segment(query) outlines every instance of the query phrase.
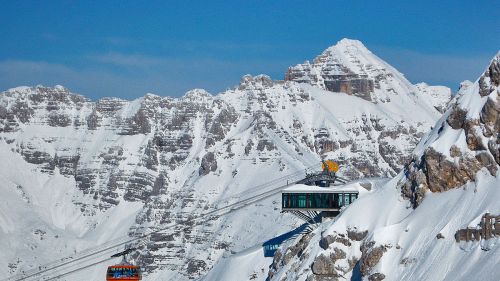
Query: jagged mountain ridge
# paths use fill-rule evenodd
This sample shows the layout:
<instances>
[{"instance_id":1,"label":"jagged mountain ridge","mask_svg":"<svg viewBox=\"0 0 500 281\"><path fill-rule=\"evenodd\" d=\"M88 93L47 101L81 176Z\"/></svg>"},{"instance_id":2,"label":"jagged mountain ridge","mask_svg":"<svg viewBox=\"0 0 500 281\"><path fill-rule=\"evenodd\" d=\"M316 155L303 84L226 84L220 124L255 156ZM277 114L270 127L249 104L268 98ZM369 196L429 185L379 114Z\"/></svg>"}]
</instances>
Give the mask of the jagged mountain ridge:
<instances>
[{"instance_id":1,"label":"jagged mountain ridge","mask_svg":"<svg viewBox=\"0 0 500 281\"><path fill-rule=\"evenodd\" d=\"M440 115L402 75L382 62L371 59L369 69L385 69L385 79L369 76L375 86L388 79L406 87L394 87L393 91L375 88L370 100L360 98L352 89L343 93L333 93L301 81L273 81L267 76L244 76L239 86L213 97L204 90L191 90L182 98L161 97L149 94L134 101L106 98L93 102L62 87L21 87L6 91L0 97L0 151L3 159L12 159L12 163L4 163L0 172L4 183L0 186L11 203L19 205L13 210L7 205L0 208L3 247L7 249L0 272L9 275L56 258L49 249L54 247L64 256L128 233L133 236L166 223L214 208L218 201L246 191L251 187L318 162L321 156L338 160L342 166L343 177L394 176L409 158L413 147ZM227 251L237 251L286 231L299 222L293 218L279 214L275 200L268 200L242 224L241 220L249 213L234 214L188 231L160 234L150 238L134 257L150 274L150 278L168 278L185 279L203 274ZM348 43L359 47L359 41L342 40L337 46L329 48L343 50ZM28 237L26 245L12 248L8 244L16 241L19 236ZM101 267L88 273L99 278ZM106 230L107 224L120 230L112 233ZM356 72L355 61L345 65Z\"/></svg>"},{"instance_id":2,"label":"jagged mountain ridge","mask_svg":"<svg viewBox=\"0 0 500 281\"><path fill-rule=\"evenodd\" d=\"M481 220L485 214L500 216L500 157L500 51L493 59L486 70L475 83L463 83L459 92L443 116L415 149L413 159L399 175L367 196L356 201L335 220L323 224L315 232L298 238L284 247L275 255L268 280L437 280L498 280L500 259L499 234L489 237L479 235L467 242L459 240L459 229L486 229Z\"/></svg>"},{"instance_id":3,"label":"jagged mountain ridge","mask_svg":"<svg viewBox=\"0 0 500 281\"><path fill-rule=\"evenodd\" d=\"M450 98L450 92L448 88L440 86L429 86L424 83L413 85L398 71L375 55L358 40L342 39L335 45L328 48L320 55L315 58L312 64L308 61L289 68L285 76L285 81L295 81L301 83L307 83L329 91L349 93L375 103L386 103L392 100L397 100L396 104L402 104L424 96L432 99L430 105L435 107L442 112ZM407 93L402 96L398 93Z\"/></svg>"}]
</instances>

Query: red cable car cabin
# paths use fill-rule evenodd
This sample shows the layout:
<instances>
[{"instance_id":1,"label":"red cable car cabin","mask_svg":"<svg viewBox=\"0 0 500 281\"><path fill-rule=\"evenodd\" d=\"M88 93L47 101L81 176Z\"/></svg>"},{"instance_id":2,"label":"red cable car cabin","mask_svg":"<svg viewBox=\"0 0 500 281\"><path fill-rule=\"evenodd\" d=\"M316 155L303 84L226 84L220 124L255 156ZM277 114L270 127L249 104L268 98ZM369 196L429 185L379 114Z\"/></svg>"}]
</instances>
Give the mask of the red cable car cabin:
<instances>
[{"instance_id":1,"label":"red cable car cabin","mask_svg":"<svg viewBox=\"0 0 500 281\"><path fill-rule=\"evenodd\" d=\"M139 280L143 279L141 277L140 267L132 265L123 264L121 265L116 265L110 266L108 267L106 280L109 281L122 281Z\"/></svg>"}]
</instances>

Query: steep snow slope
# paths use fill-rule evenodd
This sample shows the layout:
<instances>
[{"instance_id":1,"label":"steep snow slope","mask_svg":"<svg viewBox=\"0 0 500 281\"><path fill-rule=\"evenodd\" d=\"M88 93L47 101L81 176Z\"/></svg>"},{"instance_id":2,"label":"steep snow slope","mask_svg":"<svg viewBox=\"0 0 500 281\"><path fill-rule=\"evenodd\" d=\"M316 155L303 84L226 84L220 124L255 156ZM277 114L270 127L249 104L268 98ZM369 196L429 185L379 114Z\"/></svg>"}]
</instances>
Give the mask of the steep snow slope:
<instances>
[{"instance_id":1,"label":"steep snow slope","mask_svg":"<svg viewBox=\"0 0 500 281\"><path fill-rule=\"evenodd\" d=\"M460 228L477 228L484 213L500 216L500 114L500 52L485 72L474 84L464 84L453 103L429 134L425 136L415 151L413 159L400 174L371 194L362 197L351 205L335 220L324 224L312 233L298 238L287 247L283 247L275 256L269 276L270 280L478 280L498 280L500 273L500 253L499 236L486 240L456 243L455 235Z\"/></svg>"},{"instance_id":2,"label":"steep snow slope","mask_svg":"<svg viewBox=\"0 0 500 281\"><path fill-rule=\"evenodd\" d=\"M338 160L342 166L342 175L352 179L369 176L392 176L397 174L420 138L441 115L437 110L420 99L412 86L401 75L381 61L373 59L369 62L403 85L387 94L383 88L374 88L373 100L367 100L351 93L335 93L306 83L273 81L266 76L244 76L238 87L215 96L199 89L189 91L182 99L164 98L149 94L132 102L108 97L94 103L61 87L21 87L9 90L0 95L0 154L10 163L2 163L0 188L7 204L0 204L0 219L6 223L1 229L0 239L7 250L0 257L0 273L4 275L19 273L50 261L118 238L138 236L172 222L180 222L174 230L153 235L137 245L139 249L132 256L132 260L142 265L148 280L166 279L185 280L203 275L224 255L244 250L301 225L295 218L279 213L279 198L273 197L223 217L195 226L185 223L187 219L246 196L286 183L286 179L255 189L259 185L318 163L322 156ZM105 263L79 274L68 276L67 280L102 279ZM386 95L398 98L385 99ZM26 242L18 237L27 237Z\"/></svg>"},{"instance_id":3,"label":"steep snow slope","mask_svg":"<svg viewBox=\"0 0 500 281\"><path fill-rule=\"evenodd\" d=\"M421 99L425 101L431 106L435 107L438 111L443 112L445 111L451 98L451 92L450 88L442 86L430 86L425 83L419 83L415 85L417 88L420 96L425 98Z\"/></svg>"}]
</instances>

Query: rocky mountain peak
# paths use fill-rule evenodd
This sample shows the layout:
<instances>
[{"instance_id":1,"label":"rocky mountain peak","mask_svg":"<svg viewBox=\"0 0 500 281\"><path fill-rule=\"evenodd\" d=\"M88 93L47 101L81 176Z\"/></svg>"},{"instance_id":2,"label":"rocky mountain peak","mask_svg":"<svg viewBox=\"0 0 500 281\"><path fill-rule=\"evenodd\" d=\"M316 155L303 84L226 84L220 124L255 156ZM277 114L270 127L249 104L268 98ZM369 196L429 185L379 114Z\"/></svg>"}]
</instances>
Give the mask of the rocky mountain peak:
<instances>
[{"instance_id":1,"label":"rocky mountain peak","mask_svg":"<svg viewBox=\"0 0 500 281\"><path fill-rule=\"evenodd\" d=\"M49 87L42 85L38 85L34 87L22 86L9 89L3 93L4 95L16 98L28 98L35 101L41 100L62 101L67 99L78 100L89 100L78 94L73 93L63 86L59 85L55 85L54 87Z\"/></svg>"},{"instance_id":2,"label":"rocky mountain peak","mask_svg":"<svg viewBox=\"0 0 500 281\"><path fill-rule=\"evenodd\" d=\"M427 190L434 192L441 192L462 186L469 181L476 181L476 173L484 168L492 176L496 176L499 169L500 161L500 80L499 54L492 59L489 66L474 84L462 83L460 91L447 111L429 135L421 144L422 148L418 149L414 160L406 167L407 180L404 184L402 190L403 195L411 200L415 207L419 205L423 199Z\"/></svg>"},{"instance_id":3,"label":"rocky mountain peak","mask_svg":"<svg viewBox=\"0 0 500 281\"><path fill-rule=\"evenodd\" d=\"M424 97L423 100L440 112L444 113L450 100L451 100L452 92L450 88L443 86L432 86L425 83L419 83L415 85L418 91L420 96Z\"/></svg>"},{"instance_id":4,"label":"rocky mountain peak","mask_svg":"<svg viewBox=\"0 0 500 281\"><path fill-rule=\"evenodd\" d=\"M340 53L348 54L353 57L358 56L364 54L371 54L371 51L367 49L365 45L361 41L345 38L339 41L334 45L328 48L319 56L314 59L314 63L318 63L325 62L330 61L328 60L334 61L338 60L339 54Z\"/></svg>"},{"instance_id":5,"label":"rocky mountain peak","mask_svg":"<svg viewBox=\"0 0 500 281\"><path fill-rule=\"evenodd\" d=\"M187 100L192 100L192 101L196 100L200 101L212 98L212 96L210 93L203 89L192 89L194 90L189 90L187 93L186 91L185 95L181 98Z\"/></svg>"},{"instance_id":6,"label":"rocky mountain peak","mask_svg":"<svg viewBox=\"0 0 500 281\"><path fill-rule=\"evenodd\" d=\"M479 92L481 96L486 96L495 90L499 86L500 82L500 51L492 60L488 68L479 79L479 88L480 86Z\"/></svg>"},{"instance_id":7,"label":"rocky mountain peak","mask_svg":"<svg viewBox=\"0 0 500 281\"><path fill-rule=\"evenodd\" d=\"M343 39L336 44L328 48L321 54L314 59L312 63L306 61L305 63L290 67L285 75L285 81L294 81L300 83L307 83L320 88L333 92L340 92L356 96L375 103L389 103L394 99L405 100L418 98L420 89L411 84L401 73L371 52L359 40ZM438 105L431 104L430 107L443 107L442 100L449 101L450 95L438 99Z\"/></svg>"},{"instance_id":8,"label":"rocky mountain peak","mask_svg":"<svg viewBox=\"0 0 500 281\"><path fill-rule=\"evenodd\" d=\"M474 83L469 80L465 80L460 83L459 90L458 92L462 92L466 90L471 87Z\"/></svg>"},{"instance_id":9,"label":"rocky mountain peak","mask_svg":"<svg viewBox=\"0 0 500 281\"><path fill-rule=\"evenodd\" d=\"M355 39L344 38L340 40L339 40L335 46L346 46L344 47L350 46L362 49L363 48L367 51L368 51L363 43L359 40Z\"/></svg>"},{"instance_id":10,"label":"rocky mountain peak","mask_svg":"<svg viewBox=\"0 0 500 281\"><path fill-rule=\"evenodd\" d=\"M238 87L239 90L262 90L262 89L271 87L274 83L273 81L268 75L262 74L255 76L249 75L251 74L246 74L241 78L240 83Z\"/></svg>"}]
</instances>

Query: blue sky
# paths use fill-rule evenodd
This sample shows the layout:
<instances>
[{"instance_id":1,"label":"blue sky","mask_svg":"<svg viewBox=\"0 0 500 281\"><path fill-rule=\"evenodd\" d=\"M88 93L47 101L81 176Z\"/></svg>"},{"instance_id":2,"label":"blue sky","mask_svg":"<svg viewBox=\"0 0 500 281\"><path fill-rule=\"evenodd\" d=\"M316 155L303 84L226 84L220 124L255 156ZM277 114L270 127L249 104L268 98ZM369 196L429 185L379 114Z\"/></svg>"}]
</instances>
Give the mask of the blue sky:
<instances>
[{"instance_id":1,"label":"blue sky","mask_svg":"<svg viewBox=\"0 0 500 281\"><path fill-rule=\"evenodd\" d=\"M1 1L0 48L0 90L22 85L62 85L93 99L105 96L116 96L131 99L151 92L164 96L180 96L191 88L205 88L213 94L236 85L244 74L267 74L276 79L282 79L287 67L311 59L344 37L361 40L369 49L404 73L410 81L446 85L455 90L463 79L475 80L500 48L500 0L452 1L339 1L293 1L188 1L102 1Z\"/></svg>"}]
</instances>

